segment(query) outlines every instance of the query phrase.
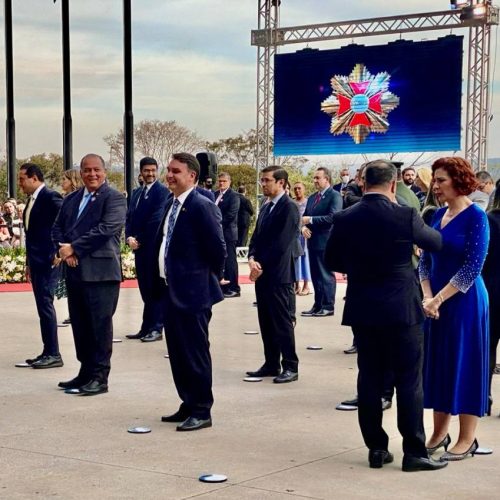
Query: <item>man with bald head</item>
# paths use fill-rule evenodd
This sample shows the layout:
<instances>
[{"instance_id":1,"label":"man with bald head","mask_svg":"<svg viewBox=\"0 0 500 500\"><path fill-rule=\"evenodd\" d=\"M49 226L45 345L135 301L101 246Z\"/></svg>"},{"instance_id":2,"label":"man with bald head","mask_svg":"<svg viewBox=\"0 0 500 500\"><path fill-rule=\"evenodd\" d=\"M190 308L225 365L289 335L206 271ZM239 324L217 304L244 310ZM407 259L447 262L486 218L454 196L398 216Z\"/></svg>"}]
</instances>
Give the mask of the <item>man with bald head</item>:
<instances>
[{"instance_id":1,"label":"man with bald head","mask_svg":"<svg viewBox=\"0 0 500 500\"><path fill-rule=\"evenodd\" d=\"M84 395L96 395L108 392L108 379L112 349L113 326L112 319L118 300L120 283L122 279L120 255L120 238L126 215L126 200L122 194L109 186L106 180L106 170L103 158L95 154L88 154L81 159L80 172L84 187L70 194L65 198L53 228L52 237L57 246L59 255L66 267L66 280L68 295L68 302L77 358L81 365L78 375L74 379L59 383L59 387L73 393Z\"/></svg>"}]
</instances>

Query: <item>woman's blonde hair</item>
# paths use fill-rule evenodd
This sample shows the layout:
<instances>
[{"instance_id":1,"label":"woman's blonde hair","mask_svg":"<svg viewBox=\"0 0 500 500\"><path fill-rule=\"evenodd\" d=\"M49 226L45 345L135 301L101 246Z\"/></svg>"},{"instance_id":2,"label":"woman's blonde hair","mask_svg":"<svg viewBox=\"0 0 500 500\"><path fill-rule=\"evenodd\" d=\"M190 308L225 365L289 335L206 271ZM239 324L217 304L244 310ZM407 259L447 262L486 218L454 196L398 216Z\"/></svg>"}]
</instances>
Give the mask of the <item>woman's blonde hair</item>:
<instances>
[{"instance_id":1,"label":"woman's blonde hair","mask_svg":"<svg viewBox=\"0 0 500 500\"><path fill-rule=\"evenodd\" d=\"M72 168L74 169L65 170L63 173L63 178L67 179L70 181L71 185L71 192L75 191L80 188L83 187L83 182L82 182L79 169Z\"/></svg>"},{"instance_id":2,"label":"woman's blonde hair","mask_svg":"<svg viewBox=\"0 0 500 500\"><path fill-rule=\"evenodd\" d=\"M432 181L432 169L428 167L419 167L416 172L416 176L426 188L427 193L430 189Z\"/></svg>"}]
</instances>

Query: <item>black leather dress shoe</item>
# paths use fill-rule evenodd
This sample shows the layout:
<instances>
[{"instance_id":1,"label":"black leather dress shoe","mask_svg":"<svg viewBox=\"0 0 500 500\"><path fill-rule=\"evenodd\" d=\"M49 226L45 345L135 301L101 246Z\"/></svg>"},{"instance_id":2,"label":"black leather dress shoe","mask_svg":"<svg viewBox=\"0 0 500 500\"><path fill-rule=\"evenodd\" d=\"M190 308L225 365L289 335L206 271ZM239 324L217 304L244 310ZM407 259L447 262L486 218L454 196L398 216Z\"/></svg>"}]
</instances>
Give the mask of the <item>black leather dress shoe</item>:
<instances>
[{"instance_id":1,"label":"black leather dress shoe","mask_svg":"<svg viewBox=\"0 0 500 500\"><path fill-rule=\"evenodd\" d=\"M39 360L43 357L43 354L40 354L34 358L30 358L25 360L25 361L28 365L32 365L35 362Z\"/></svg>"},{"instance_id":2,"label":"black leather dress shoe","mask_svg":"<svg viewBox=\"0 0 500 500\"><path fill-rule=\"evenodd\" d=\"M356 354L357 352L357 347L354 345L353 345L349 348L344 350L343 352L346 354Z\"/></svg>"},{"instance_id":3,"label":"black leather dress shoe","mask_svg":"<svg viewBox=\"0 0 500 500\"><path fill-rule=\"evenodd\" d=\"M102 394L108 392L108 385L97 380L93 380L82 386L79 388L80 394L83 395L89 395L87 396Z\"/></svg>"},{"instance_id":4,"label":"black leather dress shoe","mask_svg":"<svg viewBox=\"0 0 500 500\"><path fill-rule=\"evenodd\" d=\"M393 454L386 450L370 450L368 458L369 460L369 464L370 468L382 468L384 464L392 463L394 459Z\"/></svg>"},{"instance_id":5,"label":"black leather dress shoe","mask_svg":"<svg viewBox=\"0 0 500 500\"><path fill-rule=\"evenodd\" d=\"M55 356L43 356L39 359L31 364L31 367L37 369L42 369L51 368L62 367L64 364L60 355Z\"/></svg>"},{"instance_id":6,"label":"black leather dress shoe","mask_svg":"<svg viewBox=\"0 0 500 500\"><path fill-rule=\"evenodd\" d=\"M176 428L177 431L192 431L210 427L212 426L212 422L211 418L205 419L200 419L193 416L189 417L182 423L178 426Z\"/></svg>"},{"instance_id":7,"label":"black leather dress shoe","mask_svg":"<svg viewBox=\"0 0 500 500\"><path fill-rule=\"evenodd\" d=\"M321 310L316 312L311 315L314 317L323 317L332 316L334 315L334 311L333 310L321 309Z\"/></svg>"},{"instance_id":8,"label":"black leather dress shoe","mask_svg":"<svg viewBox=\"0 0 500 500\"><path fill-rule=\"evenodd\" d=\"M148 333L140 339L143 342L152 342L160 340L162 340L163 336L161 332L154 330Z\"/></svg>"},{"instance_id":9,"label":"black leather dress shoe","mask_svg":"<svg viewBox=\"0 0 500 500\"><path fill-rule=\"evenodd\" d=\"M189 416L187 413L181 410L178 410L177 412L171 415L163 416L161 417L161 421L164 422L170 422L181 423L185 421Z\"/></svg>"},{"instance_id":10,"label":"black leather dress shoe","mask_svg":"<svg viewBox=\"0 0 500 500\"><path fill-rule=\"evenodd\" d=\"M62 381L58 383L58 387L62 389L75 389L80 387L84 385L88 382L88 379L84 379L80 378L78 376L68 381Z\"/></svg>"},{"instance_id":11,"label":"black leather dress shoe","mask_svg":"<svg viewBox=\"0 0 500 500\"><path fill-rule=\"evenodd\" d=\"M126 338L131 339L141 339L147 334L145 333L141 331L140 331L136 334L130 334L126 335Z\"/></svg>"},{"instance_id":12,"label":"black leather dress shoe","mask_svg":"<svg viewBox=\"0 0 500 500\"><path fill-rule=\"evenodd\" d=\"M279 375L280 373L280 369L268 369L267 367L263 366L262 367L255 371L247 371L246 374L250 377L275 377Z\"/></svg>"},{"instance_id":13,"label":"black leather dress shoe","mask_svg":"<svg viewBox=\"0 0 500 500\"><path fill-rule=\"evenodd\" d=\"M298 374L297 372L293 372L289 370L284 370L282 373L273 379L273 382L278 384L279 383L287 383L291 382L299 380L298 379Z\"/></svg>"},{"instance_id":14,"label":"black leather dress shoe","mask_svg":"<svg viewBox=\"0 0 500 500\"><path fill-rule=\"evenodd\" d=\"M301 312L301 316L304 317L312 317L318 310L313 307L313 308L309 309L311 310L303 311Z\"/></svg>"},{"instance_id":15,"label":"black leather dress shoe","mask_svg":"<svg viewBox=\"0 0 500 500\"><path fill-rule=\"evenodd\" d=\"M435 460L431 458L423 457L417 457L409 455L404 455L402 465L402 470L406 472L423 471L430 471L442 469L448 465L448 463Z\"/></svg>"},{"instance_id":16,"label":"black leather dress shoe","mask_svg":"<svg viewBox=\"0 0 500 500\"><path fill-rule=\"evenodd\" d=\"M233 298L240 297L242 293L234 291L230 291L223 294L225 298Z\"/></svg>"}]
</instances>

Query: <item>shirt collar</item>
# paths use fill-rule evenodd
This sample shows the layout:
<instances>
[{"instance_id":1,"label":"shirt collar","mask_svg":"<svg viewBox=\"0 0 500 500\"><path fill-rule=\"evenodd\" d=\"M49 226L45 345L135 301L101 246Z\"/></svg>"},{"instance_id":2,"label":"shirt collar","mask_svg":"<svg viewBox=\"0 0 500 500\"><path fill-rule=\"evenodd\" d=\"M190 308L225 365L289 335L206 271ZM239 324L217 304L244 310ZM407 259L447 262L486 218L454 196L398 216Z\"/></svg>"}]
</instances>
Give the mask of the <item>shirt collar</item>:
<instances>
[{"instance_id":1,"label":"shirt collar","mask_svg":"<svg viewBox=\"0 0 500 500\"><path fill-rule=\"evenodd\" d=\"M146 193L149 192L149 191L153 185L158 181L156 179L154 182L148 185L148 184L145 185L145 189Z\"/></svg>"},{"instance_id":2,"label":"shirt collar","mask_svg":"<svg viewBox=\"0 0 500 500\"><path fill-rule=\"evenodd\" d=\"M269 201L273 202L275 206L278 202L282 197L282 196L286 194L284 190Z\"/></svg>"},{"instance_id":3,"label":"shirt collar","mask_svg":"<svg viewBox=\"0 0 500 500\"><path fill-rule=\"evenodd\" d=\"M45 186L45 185L43 182L33 193L31 196L34 202L34 199L35 201L40 192Z\"/></svg>"},{"instance_id":4,"label":"shirt collar","mask_svg":"<svg viewBox=\"0 0 500 500\"><path fill-rule=\"evenodd\" d=\"M174 199L177 199L182 206L189 195L194 189L194 186L193 186L181 194L177 197Z\"/></svg>"}]
</instances>

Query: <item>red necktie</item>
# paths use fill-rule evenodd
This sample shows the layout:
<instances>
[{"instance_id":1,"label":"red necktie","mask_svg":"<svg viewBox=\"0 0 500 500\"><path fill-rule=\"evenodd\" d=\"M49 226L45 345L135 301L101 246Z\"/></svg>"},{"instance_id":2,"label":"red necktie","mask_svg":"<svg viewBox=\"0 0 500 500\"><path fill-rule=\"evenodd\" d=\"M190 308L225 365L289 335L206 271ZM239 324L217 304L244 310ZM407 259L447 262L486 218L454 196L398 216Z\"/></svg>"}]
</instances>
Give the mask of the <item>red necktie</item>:
<instances>
[{"instance_id":1,"label":"red necktie","mask_svg":"<svg viewBox=\"0 0 500 500\"><path fill-rule=\"evenodd\" d=\"M320 202L321 198L321 194L319 191L316 195L315 200L314 198L313 208Z\"/></svg>"}]
</instances>

